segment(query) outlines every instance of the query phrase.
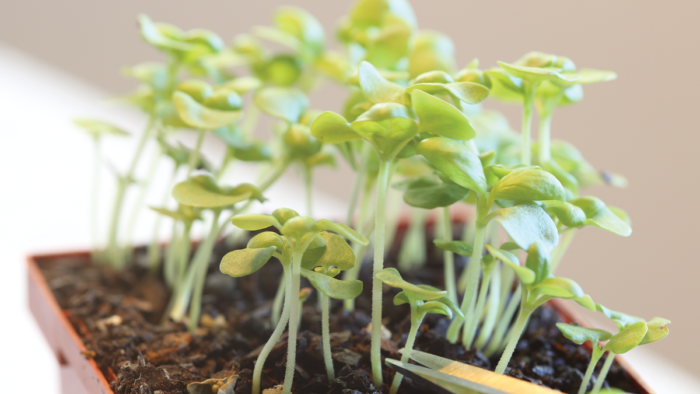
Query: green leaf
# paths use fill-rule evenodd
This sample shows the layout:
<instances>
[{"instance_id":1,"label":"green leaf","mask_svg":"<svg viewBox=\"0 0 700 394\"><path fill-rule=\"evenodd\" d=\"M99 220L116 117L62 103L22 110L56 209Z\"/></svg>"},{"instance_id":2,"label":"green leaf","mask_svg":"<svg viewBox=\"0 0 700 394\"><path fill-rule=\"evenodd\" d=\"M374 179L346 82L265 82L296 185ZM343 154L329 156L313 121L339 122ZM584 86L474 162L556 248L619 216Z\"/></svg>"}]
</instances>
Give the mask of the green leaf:
<instances>
[{"instance_id":1,"label":"green leaf","mask_svg":"<svg viewBox=\"0 0 700 394\"><path fill-rule=\"evenodd\" d=\"M182 212L178 211L172 211L165 208L153 207L148 207L152 210L160 214L171 218L175 220L183 221L187 221L192 220L191 218L186 215Z\"/></svg>"},{"instance_id":2,"label":"green leaf","mask_svg":"<svg viewBox=\"0 0 700 394\"><path fill-rule=\"evenodd\" d=\"M123 136L127 136L130 134L120 128L109 123L98 120L92 119L81 118L74 120L74 124L84 130L94 138L99 138L105 135Z\"/></svg>"},{"instance_id":3,"label":"green leaf","mask_svg":"<svg viewBox=\"0 0 700 394\"><path fill-rule=\"evenodd\" d=\"M301 274L308 279L314 287L328 297L336 299L351 299L355 298L361 294L363 289L363 282L358 280L339 280L329 276L306 269L302 268Z\"/></svg>"},{"instance_id":4,"label":"green leaf","mask_svg":"<svg viewBox=\"0 0 700 394\"><path fill-rule=\"evenodd\" d=\"M455 81L450 74L444 71L433 69L431 69L432 71L425 72L415 77L413 81L410 83L412 87L413 86L424 83L429 84L445 84L452 83Z\"/></svg>"},{"instance_id":5,"label":"green leaf","mask_svg":"<svg viewBox=\"0 0 700 394\"><path fill-rule=\"evenodd\" d=\"M255 104L264 112L271 116L284 120L292 124L298 123L299 119L306 110L308 106L308 100L305 94L301 91L295 88L269 87L257 92L254 99Z\"/></svg>"},{"instance_id":6,"label":"green leaf","mask_svg":"<svg viewBox=\"0 0 700 394\"><path fill-rule=\"evenodd\" d=\"M471 257L473 252L473 247L465 242L461 241L451 241L437 240L437 239L432 242L439 248L446 251L452 252L465 257Z\"/></svg>"},{"instance_id":7,"label":"green leaf","mask_svg":"<svg viewBox=\"0 0 700 394\"><path fill-rule=\"evenodd\" d=\"M242 229L250 231L256 231L273 226L278 229L282 227L276 218L270 215L256 214L247 214L245 215L238 215L232 218L231 219L231 223L236 226Z\"/></svg>"},{"instance_id":8,"label":"green leaf","mask_svg":"<svg viewBox=\"0 0 700 394\"><path fill-rule=\"evenodd\" d=\"M294 7L284 7L275 12L275 24L278 29L293 36L303 43L308 51L307 57L316 57L323 51L324 45L324 34L323 27L315 17L308 12L300 8Z\"/></svg>"},{"instance_id":9,"label":"green leaf","mask_svg":"<svg viewBox=\"0 0 700 394\"><path fill-rule=\"evenodd\" d=\"M487 244L485 246L489 253L512 269L513 269L519 280L524 284L529 284L535 281L535 272L529 268L520 266L518 258L513 254L506 250L497 248Z\"/></svg>"},{"instance_id":10,"label":"green leaf","mask_svg":"<svg viewBox=\"0 0 700 394\"><path fill-rule=\"evenodd\" d=\"M509 74L517 78L536 84L546 80L554 82L573 82L580 78L578 75L565 75L560 73L561 69L545 67L530 67L507 63L499 61L498 64Z\"/></svg>"},{"instance_id":11,"label":"green leaf","mask_svg":"<svg viewBox=\"0 0 700 394\"><path fill-rule=\"evenodd\" d=\"M546 296L552 298L560 298L567 299L584 297L585 294L579 285L571 279L559 277L552 277L543 280L531 288L534 294Z\"/></svg>"},{"instance_id":12,"label":"green leaf","mask_svg":"<svg viewBox=\"0 0 700 394\"><path fill-rule=\"evenodd\" d=\"M290 153L297 158L303 158L318 153L321 149L322 145L320 141L313 137L308 127L301 124L292 124L283 136L283 142Z\"/></svg>"},{"instance_id":13,"label":"green leaf","mask_svg":"<svg viewBox=\"0 0 700 394\"><path fill-rule=\"evenodd\" d=\"M301 241L303 237L324 230L320 228L315 220L309 217L303 216L298 216L288 219L279 231L284 235L297 241Z\"/></svg>"},{"instance_id":14,"label":"green leaf","mask_svg":"<svg viewBox=\"0 0 700 394\"><path fill-rule=\"evenodd\" d=\"M608 341L613 335L608 332L603 330L583 327L576 325L561 323L556 323L556 325L565 337L577 344L580 345L588 341L595 345L600 341Z\"/></svg>"},{"instance_id":15,"label":"green leaf","mask_svg":"<svg viewBox=\"0 0 700 394\"><path fill-rule=\"evenodd\" d=\"M318 116L311 125L311 132L313 136L326 143L340 143L360 138L362 137L354 131L343 117L333 112L327 111Z\"/></svg>"},{"instance_id":16,"label":"green leaf","mask_svg":"<svg viewBox=\"0 0 700 394\"><path fill-rule=\"evenodd\" d=\"M431 290L423 287L412 284L402 279L402 278L398 271L394 268L386 268L375 274L376 278L388 285L393 287L400 288L411 293L411 296L416 300L433 300L438 299L446 295L446 291Z\"/></svg>"},{"instance_id":17,"label":"green leaf","mask_svg":"<svg viewBox=\"0 0 700 394\"><path fill-rule=\"evenodd\" d=\"M581 306L593 312L597 311L596 310L596 304L590 296L590 295L587 294L582 297L576 297L572 299Z\"/></svg>"},{"instance_id":18,"label":"green leaf","mask_svg":"<svg viewBox=\"0 0 700 394\"><path fill-rule=\"evenodd\" d=\"M138 20L140 27L142 36L146 42L159 48L164 49L182 51L187 51L194 47L193 45L179 41L165 35L161 30L158 25L154 24L148 16L142 14L138 16Z\"/></svg>"},{"instance_id":19,"label":"green leaf","mask_svg":"<svg viewBox=\"0 0 700 394\"><path fill-rule=\"evenodd\" d=\"M226 90L218 90L212 95L205 100L204 99L203 105L208 108L223 111L237 111L241 109L243 105L242 99L238 93L232 91Z\"/></svg>"},{"instance_id":20,"label":"green leaf","mask_svg":"<svg viewBox=\"0 0 700 394\"><path fill-rule=\"evenodd\" d=\"M551 269L550 257L548 252L539 241L535 241L529 246L526 262L526 267L532 271L535 275L533 283L536 284L549 277Z\"/></svg>"},{"instance_id":21,"label":"green leaf","mask_svg":"<svg viewBox=\"0 0 700 394\"><path fill-rule=\"evenodd\" d=\"M560 182L551 174L537 167L527 167L514 170L502 178L493 187L489 197L491 201L498 200L525 201L545 201L554 200L565 201L566 197L566 192Z\"/></svg>"},{"instance_id":22,"label":"green leaf","mask_svg":"<svg viewBox=\"0 0 700 394\"><path fill-rule=\"evenodd\" d=\"M395 306L406 304L410 302L407 294L405 291L401 291L394 297L393 302Z\"/></svg>"},{"instance_id":23,"label":"green leaf","mask_svg":"<svg viewBox=\"0 0 700 394\"><path fill-rule=\"evenodd\" d=\"M209 174L194 176L187 180L178 184L173 188L172 195L180 204L197 207L210 209L227 207L248 199L254 196L256 192L248 188L241 189L237 188L225 189L218 186Z\"/></svg>"},{"instance_id":24,"label":"green leaf","mask_svg":"<svg viewBox=\"0 0 700 394\"><path fill-rule=\"evenodd\" d=\"M333 267L335 267L342 272L353 267L355 262L355 256L353 250L343 238L333 233L323 232L321 235L325 241L325 246L313 249L315 255L313 259L304 259L301 267L312 270L317 267L322 267L324 272L326 272ZM309 251L307 249L306 255Z\"/></svg>"},{"instance_id":25,"label":"green leaf","mask_svg":"<svg viewBox=\"0 0 700 394\"><path fill-rule=\"evenodd\" d=\"M276 219L277 219L280 225L284 225L286 221L294 217L300 216L297 212L289 208L278 208L273 211L271 215Z\"/></svg>"},{"instance_id":26,"label":"green leaf","mask_svg":"<svg viewBox=\"0 0 700 394\"><path fill-rule=\"evenodd\" d=\"M277 252L282 253L283 250L286 244L286 241L276 233L270 231L266 231L256 235L250 239L247 245L247 249L253 249L268 248L274 246Z\"/></svg>"},{"instance_id":27,"label":"green leaf","mask_svg":"<svg viewBox=\"0 0 700 394\"><path fill-rule=\"evenodd\" d=\"M408 50L413 28L401 18L391 14L387 14L378 33L369 40L365 59L370 63L385 69L395 68L397 64L406 54Z\"/></svg>"},{"instance_id":28,"label":"green leaf","mask_svg":"<svg viewBox=\"0 0 700 394\"><path fill-rule=\"evenodd\" d=\"M557 245L559 238L557 229L554 223L547 213L539 206L533 203L529 203L506 208L494 212L501 216L496 219L503 227L515 243L523 250L528 250L533 243L538 242L549 252Z\"/></svg>"},{"instance_id":29,"label":"green leaf","mask_svg":"<svg viewBox=\"0 0 700 394\"><path fill-rule=\"evenodd\" d=\"M417 153L425 157L428 161L453 182L465 188L472 190L479 195L483 197L486 193L487 187L484 171L478 156L467 145L449 138L443 137L435 137L422 140L418 145L417 149Z\"/></svg>"},{"instance_id":30,"label":"green leaf","mask_svg":"<svg viewBox=\"0 0 700 394\"><path fill-rule=\"evenodd\" d=\"M442 33L428 30L421 30L415 36L412 43L411 50L408 56L408 71L412 77L434 70L440 70L452 73L455 67L454 50L454 45L450 37Z\"/></svg>"},{"instance_id":31,"label":"green leaf","mask_svg":"<svg viewBox=\"0 0 700 394\"><path fill-rule=\"evenodd\" d=\"M475 137L476 133L466 116L456 108L447 102L421 90L415 90L411 91L411 103L413 108L420 120L418 129L420 133L427 132L440 136L461 140L468 140Z\"/></svg>"},{"instance_id":32,"label":"green leaf","mask_svg":"<svg viewBox=\"0 0 700 394\"><path fill-rule=\"evenodd\" d=\"M359 71L359 78L360 86L365 97L369 101L374 104L391 102L405 105L409 104L406 94L405 88L398 84L387 80L381 75L373 65L365 61L360 64Z\"/></svg>"},{"instance_id":33,"label":"green leaf","mask_svg":"<svg viewBox=\"0 0 700 394\"><path fill-rule=\"evenodd\" d=\"M366 114L362 114L351 126L353 130L373 144L381 158L385 160L393 160L418 132L417 124L412 120L401 117L391 118L380 123L376 121L364 120ZM379 106L388 106L392 103L376 104L372 108Z\"/></svg>"},{"instance_id":34,"label":"green leaf","mask_svg":"<svg viewBox=\"0 0 700 394\"><path fill-rule=\"evenodd\" d=\"M221 85L220 89L228 89L233 91L241 95L249 91L253 91L258 89L262 86L262 82L257 78L250 76L242 76L229 81Z\"/></svg>"},{"instance_id":35,"label":"green leaf","mask_svg":"<svg viewBox=\"0 0 700 394\"><path fill-rule=\"evenodd\" d=\"M574 196L577 196L579 191L579 185L577 179L572 175L567 172L554 160L550 160L544 163L540 163L543 169L548 172L555 176L562 184L566 188L570 190Z\"/></svg>"},{"instance_id":36,"label":"green leaf","mask_svg":"<svg viewBox=\"0 0 700 394\"><path fill-rule=\"evenodd\" d=\"M643 321L640 321L627 326L620 332L612 337L603 350L609 350L615 354L623 354L638 346L645 336L648 330L647 323Z\"/></svg>"},{"instance_id":37,"label":"green leaf","mask_svg":"<svg viewBox=\"0 0 700 394\"><path fill-rule=\"evenodd\" d=\"M608 319L617 321L623 326L624 326L644 321L642 318L634 316L611 310L600 304L596 304L596 309L605 315Z\"/></svg>"},{"instance_id":38,"label":"green leaf","mask_svg":"<svg viewBox=\"0 0 700 394\"><path fill-rule=\"evenodd\" d=\"M547 210L555 214L561 223L568 227L581 227L585 224L586 216L582 209L570 203L565 202L557 206L552 206L547 208Z\"/></svg>"},{"instance_id":39,"label":"green leaf","mask_svg":"<svg viewBox=\"0 0 700 394\"><path fill-rule=\"evenodd\" d=\"M642 340L638 345L642 345L655 342L666 337L669 332L667 325L671 323L671 321L660 317L655 317L647 322L648 331Z\"/></svg>"},{"instance_id":40,"label":"green leaf","mask_svg":"<svg viewBox=\"0 0 700 394\"><path fill-rule=\"evenodd\" d=\"M573 72L565 72L561 74L570 79L575 79L573 83L582 85L589 84L611 81L617 79L617 73L610 71L599 70L593 69L583 69Z\"/></svg>"},{"instance_id":41,"label":"green leaf","mask_svg":"<svg viewBox=\"0 0 700 394\"><path fill-rule=\"evenodd\" d=\"M616 234L623 236L631 236L632 230L628 223L617 215L610 209L599 199L594 197L588 196L571 201L572 204L582 209L586 216L585 225L593 225Z\"/></svg>"},{"instance_id":42,"label":"green leaf","mask_svg":"<svg viewBox=\"0 0 700 394\"><path fill-rule=\"evenodd\" d=\"M247 249L237 250L226 254L223 258L220 264L220 271L225 274L235 277L241 277L249 275L255 272L266 264L276 249L273 245L269 247L258 249Z\"/></svg>"},{"instance_id":43,"label":"green leaf","mask_svg":"<svg viewBox=\"0 0 700 394\"><path fill-rule=\"evenodd\" d=\"M408 205L419 208L428 209L433 209L439 207L446 207L464 199L470 191L456 184L446 183L439 183L436 185L424 187L411 188L404 193L403 199Z\"/></svg>"},{"instance_id":44,"label":"green leaf","mask_svg":"<svg viewBox=\"0 0 700 394\"><path fill-rule=\"evenodd\" d=\"M176 90L180 91L188 95L197 102L201 104L207 99L214 94L213 88L207 83L203 81L199 80L184 80L186 81L179 82L176 87Z\"/></svg>"},{"instance_id":45,"label":"green leaf","mask_svg":"<svg viewBox=\"0 0 700 394\"><path fill-rule=\"evenodd\" d=\"M195 101L192 97L181 91L177 91L173 93L173 102L179 115L185 123L194 128L205 130L211 130L220 128L230 124L239 119L241 115L241 111L223 111L209 108Z\"/></svg>"},{"instance_id":46,"label":"green leaf","mask_svg":"<svg viewBox=\"0 0 700 394\"><path fill-rule=\"evenodd\" d=\"M449 94L455 101L460 100L468 104L477 104L483 101L488 97L489 89L481 84L470 82L454 82L450 83L418 83L413 85L406 89L406 93L410 94L415 90L420 90L433 95L440 94Z\"/></svg>"},{"instance_id":47,"label":"green leaf","mask_svg":"<svg viewBox=\"0 0 700 394\"><path fill-rule=\"evenodd\" d=\"M452 319L453 315L452 310L446 305L441 302L435 301L426 302L418 308L418 313L431 313L440 314L448 316L448 319Z\"/></svg>"},{"instance_id":48,"label":"green leaf","mask_svg":"<svg viewBox=\"0 0 700 394\"><path fill-rule=\"evenodd\" d=\"M351 228L345 225L340 223L336 223L325 219L322 219L317 222L318 229L319 228L326 231L331 231L340 235L344 237L354 243L357 243L363 245L368 245L369 242L367 238Z\"/></svg>"}]
</instances>

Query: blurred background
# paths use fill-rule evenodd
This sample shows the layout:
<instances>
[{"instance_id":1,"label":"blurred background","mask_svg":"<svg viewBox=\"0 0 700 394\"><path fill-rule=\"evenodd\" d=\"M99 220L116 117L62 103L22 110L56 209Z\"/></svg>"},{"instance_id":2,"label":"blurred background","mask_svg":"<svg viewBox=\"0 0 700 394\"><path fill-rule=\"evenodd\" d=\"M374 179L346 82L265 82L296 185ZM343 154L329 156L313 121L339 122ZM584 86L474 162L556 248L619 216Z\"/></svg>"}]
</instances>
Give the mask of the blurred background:
<instances>
[{"instance_id":1,"label":"blurred background","mask_svg":"<svg viewBox=\"0 0 700 394\"><path fill-rule=\"evenodd\" d=\"M700 80L692 72L700 62L699 2L676 0L654 1L482 1L412 0L420 28L442 31L454 39L458 68L478 57L482 68L492 67L498 60L513 61L532 50L569 56L578 66L617 71L617 81L586 87L583 102L557 111L553 121L554 137L572 142L595 167L623 174L630 182L626 189L600 187L588 191L610 204L625 209L632 217L634 233L627 239L597 229L585 228L575 239L558 273L575 279L598 303L648 319L658 315L671 319L671 334L664 341L632 351L628 358L659 392L696 392L700 370L699 311L697 239L700 210L693 204L700 192L700 183L693 171L698 167ZM138 134L146 122L141 115L105 99L134 90L136 82L121 75L121 68L163 57L140 39L135 19L139 12L186 29L201 27L212 30L228 41L256 25L271 25L271 12L280 5L296 5L311 11L324 25L329 46L338 47L333 38L337 20L349 9L351 1L292 0L171 2L166 0L97 2L88 0L39 1L35 0L10 1L0 3L0 160L4 181L0 189L0 203L4 211L0 225L0 255L5 273L0 278L4 314L0 330L13 342L0 359L0 370L20 382L41 376L49 394L57 384L56 364L25 307L23 255L28 252L87 248L89 240L90 140L69 122L74 116L102 117ZM343 167L319 170L314 183L319 192L317 215L342 217L352 183L350 170ZM330 82L311 95L311 108L338 110L346 95ZM133 141L117 141L105 149L115 163L124 162ZM520 127L520 108L487 100L485 107L503 110L516 130ZM293 173L277 189L269 206L275 207L275 196L292 196L296 183ZM205 154L218 155L214 140L208 141ZM31 364L41 372L23 370ZM109 196L109 184L102 195Z\"/></svg>"}]
</instances>

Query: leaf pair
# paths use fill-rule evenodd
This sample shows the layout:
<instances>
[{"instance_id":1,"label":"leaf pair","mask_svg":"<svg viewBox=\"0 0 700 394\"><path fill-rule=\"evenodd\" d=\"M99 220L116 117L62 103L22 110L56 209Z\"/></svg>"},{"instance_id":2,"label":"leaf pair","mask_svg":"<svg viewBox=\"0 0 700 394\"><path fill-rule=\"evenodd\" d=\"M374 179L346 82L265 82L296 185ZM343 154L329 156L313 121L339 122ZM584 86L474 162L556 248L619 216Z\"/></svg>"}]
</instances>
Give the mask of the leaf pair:
<instances>
[{"instance_id":1,"label":"leaf pair","mask_svg":"<svg viewBox=\"0 0 700 394\"><path fill-rule=\"evenodd\" d=\"M632 231L625 213L618 209L609 207L602 201L596 197L588 196L569 201L556 206L548 207L548 210L554 214L566 227L575 227L580 228L584 226L595 226L618 235L625 236L629 236Z\"/></svg>"},{"instance_id":2,"label":"leaf pair","mask_svg":"<svg viewBox=\"0 0 700 394\"><path fill-rule=\"evenodd\" d=\"M239 94L229 89L219 89L215 91L206 83L199 81L186 81L178 84L177 90L173 93L172 100L180 117L188 126L202 130L212 130L221 128L231 124L241 117L242 100Z\"/></svg>"},{"instance_id":3,"label":"leaf pair","mask_svg":"<svg viewBox=\"0 0 700 394\"><path fill-rule=\"evenodd\" d=\"M445 315L452 318L454 312L463 318L463 314L459 308L452 299L448 296L446 291L442 291L434 287L427 285L415 285L403 280L399 272L394 268L386 268L376 274L376 278L388 285L403 290L394 297L394 305L411 304L416 307L419 315L427 313L436 313Z\"/></svg>"},{"instance_id":4,"label":"leaf pair","mask_svg":"<svg viewBox=\"0 0 700 394\"><path fill-rule=\"evenodd\" d=\"M212 209L222 209L251 198L264 202L264 198L261 193L254 185L248 184L244 184L234 187L221 187L217 185L213 177L207 173L195 174L186 181L180 183L175 186L172 192L173 197L181 204L194 207Z\"/></svg>"}]
</instances>

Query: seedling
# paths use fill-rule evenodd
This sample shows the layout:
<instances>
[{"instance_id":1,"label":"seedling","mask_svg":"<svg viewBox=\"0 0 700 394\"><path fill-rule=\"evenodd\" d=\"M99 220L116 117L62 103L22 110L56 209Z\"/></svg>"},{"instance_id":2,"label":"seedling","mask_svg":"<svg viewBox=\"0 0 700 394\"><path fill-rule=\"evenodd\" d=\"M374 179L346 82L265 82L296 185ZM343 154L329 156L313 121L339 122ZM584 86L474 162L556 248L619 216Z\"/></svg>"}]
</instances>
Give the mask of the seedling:
<instances>
[{"instance_id":1,"label":"seedling","mask_svg":"<svg viewBox=\"0 0 700 394\"><path fill-rule=\"evenodd\" d=\"M525 267L520 267L516 257L503 249L489 248L490 251L502 261L509 261L519 268L516 272L522 287L522 297L518 317L512 328L512 332L497 366L495 372L502 374L504 373L531 314L541 305L553 298L572 299L582 306L595 311L595 305L590 296L586 295L577 283L570 279L551 276L551 266L548 251L539 241L534 241L527 251L527 258Z\"/></svg>"},{"instance_id":2,"label":"seedling","mask_svg":"<svg viewBox=\"0 0 700 394\"><path fill-rule=\"evenodd\" d=\"M288 319L289 325L287 363L283 391L287 394L291 392L295 364L299 309L300 280L303 269L313 269L320 265L321 270L332 274L332 264L337 260L346 262L348 249L338 248L338 239L331 235L325 236L321 233L332 231L356 243L367 244L368 240L358 233L346 226L323 219L316 221L310 217L300 216L292 209L276 209L271 216L256 214L235 216L230 220L234 225L248 231L256 231L272 226L279 230L281 235L270 232L263 233L253 238L247 249L232 252L223 257L220 268L222 272L234 277L246 276L258 270L274 255L280 260L285 268L286 291L285 302L281 318L275 330L256 363L254 374L254 386L253 393L259 393L259 378L264 360L274 344L280 338ZM357 284L350 282L344 283L322 273L309 270L305 275L313 277L317 288L322 288L330 294L348 296L357 291ZM312 250L326 246L322 253L313 253ZM328 368L329 376L332 372L332 365Z\"/></svg>"},{"instance_id":3,"label":"seedling","mask_svg":"<svg viewBox=\"0 0 700 394\"><path fill-rule=\"evenodd\" d=\"M448 296L446 291L441 291L434 287L427 285L415 285L403 280L401 276L397 270L393 268L387 268L376 274L376 277L384 283L393 287L402 289L402 291L394 297L394 305L398 305L409 304L411 315L411 325L403 352L401 362L408 362L416 337L424 316L428 313L436 313L448 316L451 320L453 313L463 316L456 303ZM394 394L397 392L403 377L399 372L395 376L390 389L390 393Z\"/></svg>"}]
</instances>

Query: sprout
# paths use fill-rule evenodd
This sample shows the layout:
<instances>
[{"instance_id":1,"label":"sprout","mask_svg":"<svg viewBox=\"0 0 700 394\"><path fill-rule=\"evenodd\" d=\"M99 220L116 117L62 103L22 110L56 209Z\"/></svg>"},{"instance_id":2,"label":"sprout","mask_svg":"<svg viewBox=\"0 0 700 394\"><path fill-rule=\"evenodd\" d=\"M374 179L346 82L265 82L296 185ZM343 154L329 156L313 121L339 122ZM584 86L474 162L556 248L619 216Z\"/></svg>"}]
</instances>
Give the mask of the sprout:
<instances>
[{"instance_id":1,"label":"sprout","mask_svg":"<svg viewBox=\"0 0 700 394\"><path fill-rule=\"evenodd\" d=\"M458 315L462 318L464 317L456 304L447 294L448 293L428 285L414 285L404 280L396 269L392 268L387 268L376 274L376 277L384 283L390 286L402 289L403 290L394 297L394 305L409 304L410 308L411 327L406 342L401 361L405 363L410 359L410 355L419 329L424 316L428 313L436 313L445 315L451 319L454 313ZM389 392L393 394L397 392L403 377L401 373L396 373Z\"/></svg>"},{"instance_id":2,"label":"sprout","mask_svg":"<svg viewBox=\"0 0 700 394\"><path fill-rule=\"evenodd\" d=\"M263 349L256 363L253 379L253 393L258 394L260 390L260 377L265 359L289 322L289 334L287 360L283 392L287 394L291 393L295 364L299 311L300 278L303 273L319 291L327 295L342 298L358 294L357 283L337 281L333 277L334 269L345 268L348 262L354 262L354 256L348 254L350 250L340 236L361 244L367 244L368 240L350 228L324 219L317 221L309 217L302 216L290 209L283 208L275 210L271 215L252 214L235 216L231 220L233 224L245 230L254 231L273 226L280 231L281 235L270 232L264 232L251 239L246 249L230 252L221 260L220 271L233 277L241 277L251 274L259 269L274 255L283 265L286 294L282 315L275 330ZM329 377L333 374L332 364L328 369L329 361L327 357L326 361ZM320 273L311 270L321 266ZM330 234L326 231L331 231L339 235ZM333 268L335 264L341 265L337 268ZM328 329L326 321L324 331Z\"/></svg>"}]
</instances>

